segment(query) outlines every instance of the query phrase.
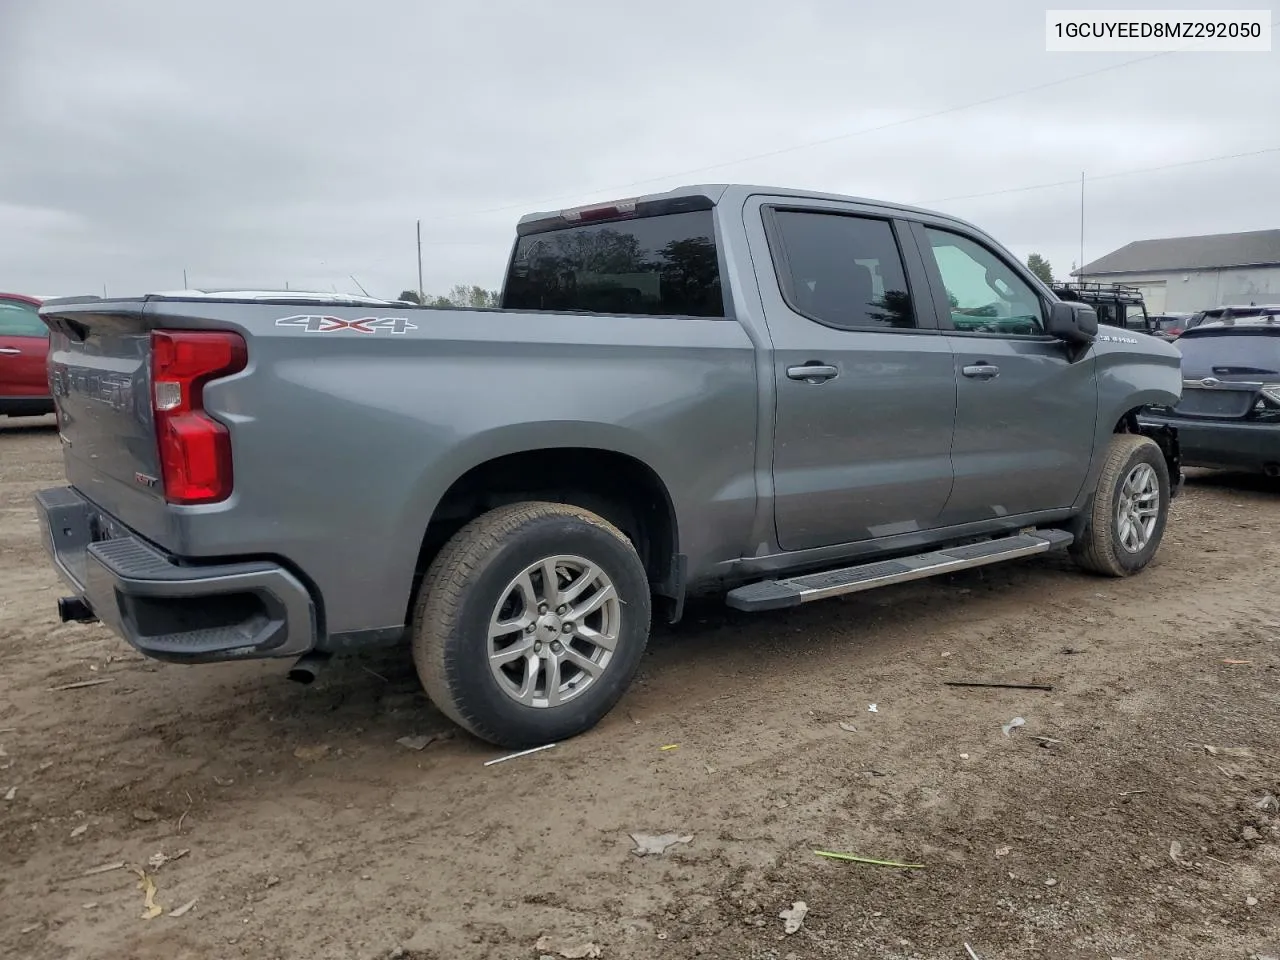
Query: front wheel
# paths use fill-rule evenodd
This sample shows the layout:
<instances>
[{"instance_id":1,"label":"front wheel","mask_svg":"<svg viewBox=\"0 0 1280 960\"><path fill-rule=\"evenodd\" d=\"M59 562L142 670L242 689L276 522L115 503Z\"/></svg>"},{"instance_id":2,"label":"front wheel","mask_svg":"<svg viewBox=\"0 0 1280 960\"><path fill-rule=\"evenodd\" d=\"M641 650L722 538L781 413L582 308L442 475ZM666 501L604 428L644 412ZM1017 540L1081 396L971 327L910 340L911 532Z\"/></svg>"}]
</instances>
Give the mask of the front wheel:
<instances>
[{"instance_id":1,"label":"front wheel","mask_svg":"<svg viewBox=\"0 0 1280 960\"><path fill-rule=\"evenodd\" d=\"M1148 437L1132 434L1118 434L1112 437L1095 494L1087 528L1072 549L1073 558L1082 569L1113 577L1129 576L1144 569L1155 555L1162 539L1169 511L1171 487L1168 468L1161 449Z\"/></svg>"},{"instance_id":2,"label":"front wheel","mask_svg":"<svg viewBox=\"0 0 1280 960\"><path fill-rule=\"evenodd\" d=\"M613 708L633 679L646 646L650 625L650 597L646 573L632 544L618 529L591 511L560 503L524 502L496 509L472 521L447 542L429 568L415 606L412 642L415 665L429 697L447 716L478 737L503 747L527 747L565 739L589 730Z\"/></svg>"}]
</instances>

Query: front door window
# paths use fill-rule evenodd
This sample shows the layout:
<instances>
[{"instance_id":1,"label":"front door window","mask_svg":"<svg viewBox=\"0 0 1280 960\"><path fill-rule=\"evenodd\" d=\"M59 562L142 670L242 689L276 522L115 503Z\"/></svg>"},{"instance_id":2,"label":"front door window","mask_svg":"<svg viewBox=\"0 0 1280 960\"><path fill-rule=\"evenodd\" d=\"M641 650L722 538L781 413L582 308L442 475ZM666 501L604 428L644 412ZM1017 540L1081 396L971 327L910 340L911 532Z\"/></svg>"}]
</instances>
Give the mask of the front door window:
<instances>
[{"instance_id":1,"label":"front door window","mask_svg":"<svg viewBox=\"0 0 1280 960\"><path fill-rule=\"evenodd\" d=\"M948 297L951 320L956 331L994 335L1041 335L1045 332L1042 301L1032 287L999 258L968 238L943 230L925 228Z\"/></svg>"}]
</instances>

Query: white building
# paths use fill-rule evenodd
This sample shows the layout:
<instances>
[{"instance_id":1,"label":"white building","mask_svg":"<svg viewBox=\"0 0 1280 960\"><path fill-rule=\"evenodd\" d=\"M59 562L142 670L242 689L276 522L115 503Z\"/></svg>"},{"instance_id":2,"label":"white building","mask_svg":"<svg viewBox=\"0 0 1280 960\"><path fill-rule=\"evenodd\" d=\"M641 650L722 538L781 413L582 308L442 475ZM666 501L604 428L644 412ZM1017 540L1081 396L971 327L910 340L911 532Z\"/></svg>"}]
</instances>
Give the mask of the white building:
<instances>
[{"instance_id":1,"label":"white building","mask_svg":"<svg viewBox=\"0 0 1280 960\"><path fill-rule=\"evenodd\" d=\"M1102 257L1073 274L1079 279L1095 282L1115 282L1135 286L1142 290L1148 313L1191 312L1227 304L1280 303L1280 229L1238 233L1136 241Z\"/></svg>"}]
</instances>

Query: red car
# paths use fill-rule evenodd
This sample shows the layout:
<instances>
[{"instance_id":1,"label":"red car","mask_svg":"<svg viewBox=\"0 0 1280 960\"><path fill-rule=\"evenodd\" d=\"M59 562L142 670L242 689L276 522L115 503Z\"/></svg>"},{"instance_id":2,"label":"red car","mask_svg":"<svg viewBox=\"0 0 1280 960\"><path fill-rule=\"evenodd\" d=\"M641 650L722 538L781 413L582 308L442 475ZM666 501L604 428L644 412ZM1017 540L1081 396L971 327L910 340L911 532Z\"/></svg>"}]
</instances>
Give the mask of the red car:
<instances>
[{"instance_id":1,"label":"red car","mask_svg":"<svg viewBox=\"0 0 1280 960\"><path fill-rule=\"evenodd\" d=\"M49 330L37 315L41 302L38 298L18 294L0 293L0 416L37 416L53 413L55 408L50 392L46 364L49 345Z\"/></svg>"}]
</instances>

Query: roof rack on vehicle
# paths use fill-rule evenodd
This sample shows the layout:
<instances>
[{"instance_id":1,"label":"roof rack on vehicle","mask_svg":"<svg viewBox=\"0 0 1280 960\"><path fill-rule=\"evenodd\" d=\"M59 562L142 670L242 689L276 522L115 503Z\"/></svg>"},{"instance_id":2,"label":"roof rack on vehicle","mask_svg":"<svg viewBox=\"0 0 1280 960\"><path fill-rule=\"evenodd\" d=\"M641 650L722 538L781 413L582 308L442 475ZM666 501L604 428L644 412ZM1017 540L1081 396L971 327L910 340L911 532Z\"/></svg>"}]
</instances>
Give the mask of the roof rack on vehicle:
<instances>
[{"instance_id":1,"label":"roof rack on vehicle","mask_svg":"<svg viewBox=\"0 0 1280 960\"><path fill-rule=\"evenodd\" d=\"M1085 281L1071 281L1069 282L1056 283L1051 286L1057 292L1064 290L1079 294L1109 295L1113 296L1142 298L1142 291L1137 287L1120 283L1109 283Z\"/></svg>"}]
</instances>

